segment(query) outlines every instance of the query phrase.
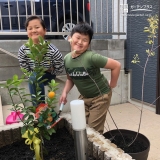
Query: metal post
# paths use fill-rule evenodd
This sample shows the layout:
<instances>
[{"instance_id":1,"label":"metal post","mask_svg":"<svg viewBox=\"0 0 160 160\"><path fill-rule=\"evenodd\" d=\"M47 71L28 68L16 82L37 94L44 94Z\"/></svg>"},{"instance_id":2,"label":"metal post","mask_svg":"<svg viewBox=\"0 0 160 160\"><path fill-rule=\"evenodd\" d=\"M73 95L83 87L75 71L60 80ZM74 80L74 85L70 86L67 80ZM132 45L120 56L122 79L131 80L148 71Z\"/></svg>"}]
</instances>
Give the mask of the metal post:
<instances>
[{"instance_id":1,"label":"metal post","mask_svg":"<svg viewBox=\"0 0 160 160\"><path fill-rule=\"evenodd\" d=\"M76 152L75 151L76 155L76 160L86 160L88 159L87 148L87 139L86 128L85 130L79 131L74 131L74 140Z\"/></svg>"}]
</instances>

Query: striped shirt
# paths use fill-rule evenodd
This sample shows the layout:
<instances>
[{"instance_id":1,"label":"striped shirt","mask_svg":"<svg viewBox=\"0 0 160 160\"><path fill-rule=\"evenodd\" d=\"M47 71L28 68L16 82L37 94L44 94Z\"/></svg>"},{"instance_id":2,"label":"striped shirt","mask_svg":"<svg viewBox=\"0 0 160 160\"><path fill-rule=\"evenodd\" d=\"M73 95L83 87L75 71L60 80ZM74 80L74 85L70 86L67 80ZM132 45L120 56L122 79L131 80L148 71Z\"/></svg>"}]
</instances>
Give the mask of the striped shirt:
<instances>
[{"instance_id":1,"label":"striped shirt","mask_svg":"<svg viewBox=\"0 0 160 160\"><path fill-rule=\"evenodd\" d=\"M57 75L63 72L64 67L64 63L63 58L61 53L54 45L50 43L49 45L48 43L48 52L43 56L45 56L43 61L42 61L40 65L47 69L55 68L51 71L51 74ZM18 54L18 58L20 65L20 67L26 69L28 71L33 71L33 70L35 66L35 64L33 60L27 56L27 52L31 50L30 49L24 45L22 45L19 49Z\"/></svg>"}]
</instances>

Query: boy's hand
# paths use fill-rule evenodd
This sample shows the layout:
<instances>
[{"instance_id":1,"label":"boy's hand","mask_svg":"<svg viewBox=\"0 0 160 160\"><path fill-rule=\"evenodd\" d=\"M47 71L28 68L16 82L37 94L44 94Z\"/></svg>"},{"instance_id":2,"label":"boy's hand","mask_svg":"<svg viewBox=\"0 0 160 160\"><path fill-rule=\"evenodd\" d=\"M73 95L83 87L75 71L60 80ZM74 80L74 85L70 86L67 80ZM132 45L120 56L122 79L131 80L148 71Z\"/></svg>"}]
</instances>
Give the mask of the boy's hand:
<instances>
[{"instance_id":1,"label":"boy's hand","mask_svg":"<svg viewBox=\"0 0 160 160\"><path fill-rule=\"evenodd\" d=\"M111 83L110 79L108 82L111 89L116 87L118 85L116 84Z\"/></svg>"},{"instance_id":2,"label":"boy's hand","mask_svg":"<svg viewBox=\"0 0 160 160\"><path fill-rule=\"evenodd\" d=\"M59 101L60 105L62 103L65 105L67 102L67 95L64 93L62 93L62 94Z\"/></svg>"}]
</instances>

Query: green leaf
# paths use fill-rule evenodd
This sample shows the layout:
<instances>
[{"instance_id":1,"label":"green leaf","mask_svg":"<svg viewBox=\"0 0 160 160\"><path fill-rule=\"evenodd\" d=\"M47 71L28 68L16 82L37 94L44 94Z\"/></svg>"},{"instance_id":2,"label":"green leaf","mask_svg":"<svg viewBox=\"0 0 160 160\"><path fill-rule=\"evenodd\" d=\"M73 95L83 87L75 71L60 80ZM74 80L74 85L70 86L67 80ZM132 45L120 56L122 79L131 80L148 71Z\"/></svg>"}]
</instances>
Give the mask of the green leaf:
<instances>
[{"instance_id":1,"label":"green leaf","mask_svg":"<svg viewBox=\"0 0 160 160\"><path fill-rule=\"evenodd\" d=\"M24 121L29 124L31 122L35 119L32 118L29 118Z\"/></svg>"},{"instance_id":2,"label":"green leaf","mask_svg":"<svg viewBox=\"0 0 160 160\"><path fill-rule=\"evenodd\" d=\"M52 79L51 82L51 83L54 87L55 82L56 81Z\"/></svg>"},{"instance_id":3,"label":"green leaf","mask_svg":"<svg viewBox=\"0 0 160 160\"><path fill-rule=\"evenodd\" d=\"M21 133L22 135L26 132L27 128L27 126L23 126L21 129Z\"/></svg>"},{"instance_id":4,"label":"green leaf","mask_svg":"<svg viewBox=\"0 0 160 160\"><path fill-rule=\"evenodd\" d=\"M24 115L24 119L25 119L30 115L26 114Z\"/></svg>"},{"instance_id":5,"label":"green leaf","mask_svg":"<svg viewBox=\"0 0 160 160\"><path fill-rule=\"evenodd\" d=\"M12 79L9 79L5 82L9 85L12 83Z\"/></svg>"},{"instance_id":6,"label":"green leaf","mask_svg":"<svg viewBox=\"0 0 160 160\"><path fill-rule=\"evenodd\" d=\"M18 75L13 75L13 80L16 80L14 81L18 80Z\"/></svg>"},{"instance_id":7,"label":"green leaf","mask_svg":"<svg viewBox=\"0 0 160 160\"><path fill-rule=\"evenodd\" d=\"M21 68L21 71L25 73L27 73L27 70L23 68Z\"/></svg>"},{"instance_id":8,"label":"green leaf","mask_svg":"<svg viewBox=\"0 0 160 160\"><path fill-rule=\"evenodd\" d=\"M57 116L57 114L54 110L54 112L52 112L52 116L55 117Z\"/></svg>"},{"instance_id":9,"label":"green leaf","mask_svg":"<svg viewBox=\"0 0 160 160\"><path fill-rule=\"evenodd\" d=\"M38 95L40 95L42 91L38 91L37 94Z\"/></svg>"},{"instance_id":10,"label":"green leaf","mask_svg":"<svg viewBox=\"0 0 160 160\"><path fill-rule=\"evenodd\" d=\"M32 114L30 115L29 116L30 119L34 119L34 117Z\"/></svg>"},{"instance_id":11,"label":"green leaf","mask_svg":"<svg viewBox=\"0 0 160 160\"><path fill-rule=\"evenodd\" d=\"M31 47L33 45L33 41L30 37L29 39L29 46Z\"/></svg>"},{"instance_id":12,"label":"green leaf","mask_svg":"<svg viewBox=\"0 0 160 160\"><path fill-rule=\"evenodd\" d=\"M50 140L50 136L45 134L43 136L48 140Z\"/></svg>"},{"instance_id":13,"label":"green leaf","mask_svg":"<svg viewBox=\"0 0 160 160\"><path fill-rule=\"evenodd\" d=\"M41 83L48 81L46 80L48 79L44 79L39 82Z\"/></svg>"},{"instance_id":14,"label":"green leaf","mask_svg":"<svg viewBox=\"0 0 160 160\"><path fill-rule=\"evenodd\" d=\"M20 93L24 93L22 96L22 97L26 97L31 95L29 94L25 94L25 93L26 92L22 92Z\"/></svg>"},{"instance_id":15,"label":"green leaf","mask_svg":"<svg viewBox=\"0 0 160 160\"><path fill-rule=\"evenodd\" d=\"M39 81L42 77L41 75L39 76L37 76L37 80Z\"/></svg>"},{"instance_id":16,"label":"green leaf","mask_svg":"<svg viewBox=\"0 0 160 160\"><path fill-rule=\"evenodd\" d=\"M54 134L52 133L56 133L56 132L53 128L51 128L47 130L50 135Z\"/></svg>"},{"instance_id":17,"label":"green leaf","mask_svg":"<svg viewBox=\"0 0 160 160\"><path fill-rule=\"evenodd\" d=\"M32 59L34 59L34 55L28 54L27 55L28 57Z\"/></svg>"},{"instance_id":18,"label":"green leaf","mask_svg":"<svg viewBox=\"0 0 160 160\"><path fill-rule=\"evenodd\" d=\"M34 127L33 126L29 126L28 129L33 132L34 132Z\"/></svg>"},{"instance_id":19,"label":"green leaf","mask_svg":"<svg viewBox=\"0 0 160 160\"><path fill-rule=\"evenodd\" d=\"M155 54L155 52L151 51L150 54L152 56L156 55Z\"/></svg>"},{"instance_id":20,"label":"green leaf","mask_svg":"<svg viewBox=\"0 0 160 160\"><path fill-rule=\"evenodd\" d=\"M9 90L10 92L15 91L17 92L17 88L10 88Z\"/></svg>"},{"instance_id":21,"label":"green leaf","mask_svg":"<svg viewBox=\"0 0 160 160\"><path fill-rule=\"evenodd\" d=\"M29 139L33 139L33 135L29 129L28 131L28 137Z\"/></svg>"},{"instance_id":22,"label":"green leaf","mask_svg":"<svg viewBox=\"0 0 160 160\"><path fill-rule=\"evenodd\" d=\"M148 53L149 55L150 51L149 48L148 50L147 48L146 53Z\"/></svg>"},{"instance_id":23,"label":"green leaf","mask_svg":"<svg viewBox=\"0 0 160 160\"><path fill-rule=\"evenodd\" d=\"M36 112L36 107L32 106L27 107L28 109L29 110L34 113Z\"/></svg>"},{"instance_id":24,"label":"green leaf","mask_svg":"<svg viewBox=\"0 0 160 160\"><path fill-rule=\"evenodd\" d=\"M39 40L40 44L44 44L44 40L41 35L40 37L39 35Z\"/></svg>"},{"instance_id":25,"label":"green leaf","mask_svg":"<svg viewBox=\"0 0 160 160\"><path fill-rule=\"evenodd\" d=\"M40 124L39 122L37 126L40 127L44 126L44 123L41 122Z\"/></svg>"}]
</instances>

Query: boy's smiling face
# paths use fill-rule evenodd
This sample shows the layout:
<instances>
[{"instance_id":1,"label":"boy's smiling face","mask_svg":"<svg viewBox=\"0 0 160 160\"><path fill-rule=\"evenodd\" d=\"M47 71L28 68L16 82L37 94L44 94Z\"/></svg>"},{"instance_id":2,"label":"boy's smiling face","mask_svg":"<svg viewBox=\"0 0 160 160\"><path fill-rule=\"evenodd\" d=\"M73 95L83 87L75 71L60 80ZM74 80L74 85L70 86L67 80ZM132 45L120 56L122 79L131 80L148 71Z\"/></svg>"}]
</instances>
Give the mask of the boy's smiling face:
<instances>
[{"instance_id":1,"label":"boy's smiling face","mask_svg":"<svg viewBox=\"0 0 160 160\"><path fill-rule=\"evenodd\" d=\"M40 22L40 20L36 19L31 20L28 24L27 29L27 31L28 37L32 39L35 44L39 42L39 36L42 36L44 38L46 31L43 27Z\"/></svg>"},{"instance_id":2,"label":"boy's smiling face","mask_svg":"<svg viewBox=\"0 0 160 160\"><path fill-rule=\"evenodd\" d=\"M88 49L90 41L89 35L82 34L75 32L77 33L74 33L72 37L70 38L72 39L69 39L71 45L71 49L72 51L76 50L76 54L82 54L83 53Z\"/></svg>"}]
</instances>

